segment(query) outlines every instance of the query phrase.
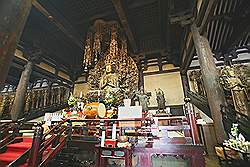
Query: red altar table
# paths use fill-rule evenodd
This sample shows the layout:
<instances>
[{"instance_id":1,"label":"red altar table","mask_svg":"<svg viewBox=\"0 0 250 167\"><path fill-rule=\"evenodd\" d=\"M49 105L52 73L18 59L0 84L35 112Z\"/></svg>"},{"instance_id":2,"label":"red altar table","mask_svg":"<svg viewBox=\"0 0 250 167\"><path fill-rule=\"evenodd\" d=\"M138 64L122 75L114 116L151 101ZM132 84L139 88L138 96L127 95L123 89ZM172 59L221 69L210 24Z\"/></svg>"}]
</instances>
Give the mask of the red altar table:
<instances>
[{"instance_id":1,"label":"red altar table","mask_svg":"<svg viewBox=\"0 0 250 167\"><path fill-rule=\"evenodd\" d=\"M96 167L105 167L107 164L107 160L110 159L121 159L125 161L125 167L132 167L132 149L130 148L121 148L115 147L117 148L101 147L100 145L96 145L95 147L96 157Z\"/></svg>"},{"instance_id":2,"label":"red altar table","mask_svg":"<svg viewBox=\"0 0 250 167\"><path fill-rule=\"evenodd\" d=\"M153 141L143 146L135 146L133 149L133 154L139 157L138 161L140 167L141 166L152 167L152 157L155 156L164 156L175 157L180 158L187 161L190 167L205 167L205 160L203 156L204 150L202 146L194 145L189 144L185 143L185 140L175 139L170 139L167 141Z\"/></svg>"}]
</instances>

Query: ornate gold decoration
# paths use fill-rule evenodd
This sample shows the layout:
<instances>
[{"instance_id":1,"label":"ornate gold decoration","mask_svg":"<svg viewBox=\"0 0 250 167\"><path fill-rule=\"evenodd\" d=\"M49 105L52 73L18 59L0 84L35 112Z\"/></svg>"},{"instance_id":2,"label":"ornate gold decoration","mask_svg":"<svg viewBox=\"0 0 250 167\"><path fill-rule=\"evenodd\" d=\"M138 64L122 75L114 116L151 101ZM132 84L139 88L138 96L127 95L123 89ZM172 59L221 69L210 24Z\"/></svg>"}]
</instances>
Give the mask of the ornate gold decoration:
<instances>
[{"instance_id":1,"label":"ornate gold decoration","mask_svg":"<svg viewBox=\"0 0 250 167\"><path fill-rule=\"evenodd\" d=\"M96 27L96 31L94 35L94 39L93 50L94 58L94 62L97 63L98 58L101 53L101 39L102 41L101 26L102 26L100 22L96 22L95 27Z\"/></svg>"},{"instance_id":2,"label":"ornate gold decoration","mask_svg":"<svg viewBox=\"0 0 250 167\"><path fill-rule=\"evenodd\" d=\"M194 71L196 70L192 71L191 72L189 75L190 80L191 82L191 86L194 92L205 97L206 97L206 92L204 86L202 75L200 70L198 70Z\"/></svg>"},{"instance_id":3,"label":"ornate gold decoration","mask_svg":"<svg viewBox=\"0 0 250 167\"><path fill-rule=\"evenodd\" d=\"M92 58L93 60L92 56L92 52L91 41L91 37L92 39L91 33L88 33L87 38L85 44L84 54L84 58L83 63L85 67L85 70L87 70L88 66L92 65Z\"/></svg>"},{"instance_id":4,"label":"ornate gold decoration","mask_svg":"<svg viewBox=\"0 0 250 167\"><path fill-rule=\"evenodd\" d=\"M130 56L129 58L127 47L127 43L123 33L119 27L117 22L105 22L101 21L102 29L98 32L102 32L102 37L94 37L98 39L96 43L102 43L102 45L98 44L94 44L94 48L98 48L98 52L104 54L99 55L100 58L94 68L89 71L88 83L91 90L102 90L107 93L107 92L111 92L115 93L116 98L122 97L125 92L128 96L137 90L138 86L138 70L136 64ZM101 39L101 41L98 40Z\"/></svg>"},{"instance_id":5,"label":"ornate gold decoration","mask_svg":"<svg viewBox=\"0 0 250 167\"><path fill-rule=\"evenodd\" d=\"M231 93L234 105L236 111L245 115L250 116L250 115L248 112L249 105L248 103L249 99L247 91L247 85L243 84L242 80L240 78L236 73L235 70L235 66L226 66L221 70L220 81L220 82L225 90L230 92Z\"/></svg>"}]
</instances>

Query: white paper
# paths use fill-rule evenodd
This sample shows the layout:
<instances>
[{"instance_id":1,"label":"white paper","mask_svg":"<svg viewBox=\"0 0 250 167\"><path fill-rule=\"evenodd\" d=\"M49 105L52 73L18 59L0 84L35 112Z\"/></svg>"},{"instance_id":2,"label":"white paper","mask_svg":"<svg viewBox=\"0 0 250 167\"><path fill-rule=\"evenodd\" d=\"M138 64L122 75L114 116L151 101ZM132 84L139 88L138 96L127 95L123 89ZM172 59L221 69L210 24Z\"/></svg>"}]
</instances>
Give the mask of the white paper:
<instances>
[{"instance_id":1,"label":"white paper","mask_svg":"<svg viewBox=\"0 0 250 167\"><path fill-rule=\"evenodd\" d=\"M118 117L119 119L130 118L142 118L142 106L131 106L129 107L118 107Z\"/></svg>"}]
</instances>

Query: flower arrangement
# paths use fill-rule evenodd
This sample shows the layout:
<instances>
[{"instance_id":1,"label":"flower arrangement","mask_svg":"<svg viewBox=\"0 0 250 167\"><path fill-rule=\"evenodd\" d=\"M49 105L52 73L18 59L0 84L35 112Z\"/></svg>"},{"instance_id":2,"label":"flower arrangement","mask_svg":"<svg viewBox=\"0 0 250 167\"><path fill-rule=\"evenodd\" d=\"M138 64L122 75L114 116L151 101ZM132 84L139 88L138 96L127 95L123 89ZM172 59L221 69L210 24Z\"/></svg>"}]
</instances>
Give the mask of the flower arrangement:
<instances>
[{"instance_id":1,"label":"flower arrangement","mask_svg":"<svg viewBox=\"0 0 250 167\"><path fill-rule=\"evenodd\" d=\"M112 106L113 102L114 104L115 99L114 95L110 92L107 92L103 101L104 101L105 105Z\"/></svg>"},{"instance_id":2,"label":"flower arrangement","mask_svg":"<svg viewBox=\"0 0 250 167\"><path fill-rule=\"evenodd\" d=\"M244 137L241 133L239 135L238 124L233 124L231 130L230 135L230 139L225 141L224 143L225 145L241 151L244 152L248 152L248 147L250 144L250 142L246 141Z\"/></svg>"}]
</instances>

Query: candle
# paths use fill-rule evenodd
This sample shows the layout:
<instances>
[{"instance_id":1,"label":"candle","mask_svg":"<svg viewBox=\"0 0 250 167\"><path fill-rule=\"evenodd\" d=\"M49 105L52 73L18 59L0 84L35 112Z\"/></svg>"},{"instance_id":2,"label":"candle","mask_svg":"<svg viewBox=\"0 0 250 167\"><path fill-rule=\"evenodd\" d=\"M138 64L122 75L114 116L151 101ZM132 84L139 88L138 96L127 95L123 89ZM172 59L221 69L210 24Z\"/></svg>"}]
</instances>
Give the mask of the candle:
<instances>
[{"instance_id":1,"label":"candle","mask_svg":"<svg viewBox=\"0 0 250 167\"><path fill-rule=\"evenodd\" d=\"M112 129L112 139L116 139L116 124L114 122Z\"/></svg>"},{"instance_id":2,"label":"candle","mask_svg":"<svg viewBox=\"0 0 250 167\"><path fill-rule=\"evenodd\" d=\"M82 98L82 90L80 93L80 98Z\"/></svg>"},{"instance_id":3,"label":"candle","mask_svg":"<svg viewBox=\"0 0 250 167\"><path fill-rule=\"evenodd\" d=\"M105 131L102 131L101 140L101 147L104 147L105 137Z\"/></svg>"}]
</instances>

